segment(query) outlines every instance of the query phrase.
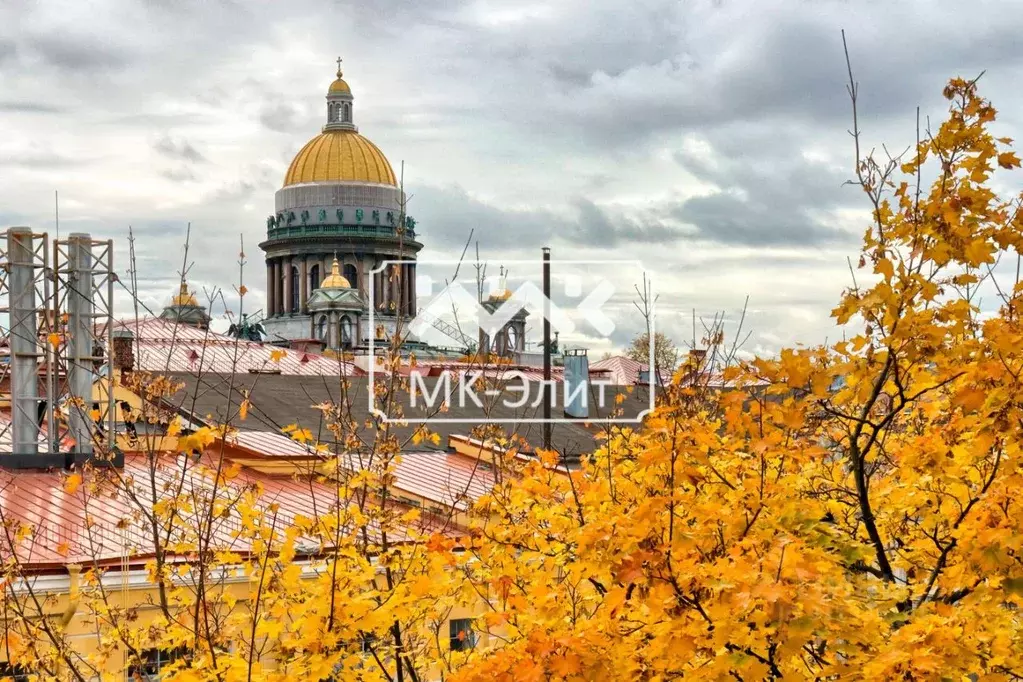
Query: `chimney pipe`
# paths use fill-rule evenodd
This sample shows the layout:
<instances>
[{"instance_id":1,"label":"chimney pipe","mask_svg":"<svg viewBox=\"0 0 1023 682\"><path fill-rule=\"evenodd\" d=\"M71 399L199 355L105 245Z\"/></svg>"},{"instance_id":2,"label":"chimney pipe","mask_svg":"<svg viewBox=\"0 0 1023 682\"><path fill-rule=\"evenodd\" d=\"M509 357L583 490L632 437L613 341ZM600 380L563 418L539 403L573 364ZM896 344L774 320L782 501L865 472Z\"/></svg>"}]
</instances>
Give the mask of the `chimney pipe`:
<instances>
[{"instance_id":1,"label":"chimney pipe","mask_svg":"<svg viewBox=\"0 0 1023 682\"><path fill-rule=\"evenodd\" d=\"M130 330L121 328L112 330L112 346L111 360L115 369L119 370L124 374L130 373L134 371L135 358L134 355L134 334Z\"/></svg>"},{"instance_id":2,"label":"chimney pipe","mask_svg":"<svg viewBox=\"0 0 1023 682\"><path fill-rule=\"evenodd\" d=\"M8 282L9 290L9 337L11 377L12 435L12 450L14 454L34 455L38 453L39 431L38 359L39 355L37 306L33 267L34 244L32 230L25 226L8 229L7 244L10 271Z\"/></svg>"},{"instance_id":3,"label":"chimney pipe","mask_svg":"<svg viewBox=\"0 0 1023 682\"><path fill-rule=\"evenodd\" d=\"M93 403L92 390L94 375L93 322L93 257L91 235L75 233L68 236L68 290L66 299L69 318L68 324L70 335L68 365L68 378L69 394L75 404L69 405L69 422L71 434L75 442L74 452L89 457L92 453L93 423L89 412Z\"/></svg>"},{"instance_id":4,"label":"chimney pipe","mask_svg":"<svg viewBox=\"0 0 1023 682\"><path fill-rule=\"evenodd\" d=\"M543 322L543 374L544 378L543 389L543 401L544 415L542 447L548 450L552 447L551 400L551 355L552 347L550 317L550 297L551 293L550 282L550 247L543 247L542 251L543 257L542 281L544 299Z\"/></svg>"}]
</instances>

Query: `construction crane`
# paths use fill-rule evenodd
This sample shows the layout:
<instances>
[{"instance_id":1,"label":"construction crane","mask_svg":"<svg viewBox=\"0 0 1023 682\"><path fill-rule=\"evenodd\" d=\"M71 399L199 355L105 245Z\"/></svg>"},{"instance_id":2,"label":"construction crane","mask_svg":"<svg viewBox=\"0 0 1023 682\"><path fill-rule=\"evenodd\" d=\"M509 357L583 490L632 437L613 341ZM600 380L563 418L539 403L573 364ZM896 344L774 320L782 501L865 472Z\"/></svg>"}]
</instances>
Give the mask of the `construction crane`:
<instances>
[{"instance_id":1,"label":"construction crane","mask_svg":"<svg viewBox=\"0 0 1023 682\"><path fill-rule=\"evenodd\" d=\"M450 338L462 344L466 353L470 353L477 347L477 341L472 339L455 326L437 317L425 310L421 310L417 312L417 318L425 320L433 327Z\"/></svg>"}]
</instances>

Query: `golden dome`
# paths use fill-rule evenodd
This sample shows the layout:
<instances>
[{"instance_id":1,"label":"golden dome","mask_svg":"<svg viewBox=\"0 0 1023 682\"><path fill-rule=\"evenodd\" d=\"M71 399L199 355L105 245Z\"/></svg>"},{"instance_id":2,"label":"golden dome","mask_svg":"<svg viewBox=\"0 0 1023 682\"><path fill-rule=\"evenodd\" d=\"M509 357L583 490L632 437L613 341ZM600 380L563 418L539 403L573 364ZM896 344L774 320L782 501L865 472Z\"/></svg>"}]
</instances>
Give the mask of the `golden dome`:
<instances>
[{"instance_id":1,"label":"golden dome","mask_svg":"<svg viewBox=\"0 0 1023 682\"><path fill-rule=\"evenodd\" d=\"M352 287L349 282L345 277L340 274L339 263L335 256L332 265L331 272L321 283L320 288L327 289L334 289L341 288L348 289Z\"/></svg>"},{"instance_id":2,"label":"golden dome","mask_svg":"<svg viewBox=\"0 0 1023 682\"><path fill-rule=\"evenodd\" d=\"M285 177L284 186L317 182L359 182L376 183L397 186L396 177L391 166L381 151L370 141L352 130L328 130L310 140L298 153L292 162Z\"/></svg>"},{"instance_id":3,"label":"golden dome","mask_svg":"<svg viewBox=\"0 0 1023 682\"><path fill-rule=\"evenodd\" d=\"M189 292L186 282L182 281L178 295L172 297L172 305L179 306L198 306L197 300L193 293Z\"/></svg>"},{"instance_id":4,"label":"golden dome","mask_svg":"<svg viewBox=\"0 0 1023 682\"><path fill-rule=\"evenodd\" d=\"M336 80L331 84L328 90L328 96L336 94L342 94L351 95L351 91L349 86L346 81L343 80L341 66L342 61L341 57L338 57L337 62Z\"/></svg>"},{"instance_id":5,"label":"golden dome","mask_svg":"<svg viewBox=\"0 0 1023 682\"><path fill-rule=\"evenodd\" d=\"M346 81L341 78L339 74L336 80L331 83L328 90L328 95L343 94L351 95L351 90Z\"/></svg>"}]
</instances>

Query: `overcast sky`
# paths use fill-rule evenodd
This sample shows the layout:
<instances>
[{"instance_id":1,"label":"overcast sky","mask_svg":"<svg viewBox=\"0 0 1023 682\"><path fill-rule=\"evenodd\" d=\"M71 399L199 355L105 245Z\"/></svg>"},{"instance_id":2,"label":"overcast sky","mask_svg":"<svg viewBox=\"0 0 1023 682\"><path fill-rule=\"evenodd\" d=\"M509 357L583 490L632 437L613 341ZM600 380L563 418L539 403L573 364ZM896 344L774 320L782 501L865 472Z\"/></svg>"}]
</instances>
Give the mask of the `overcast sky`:
<instances>
[{"instance_id":1,"label":"overcast sky","mask_svg":"<svg viewBox=\"0 0 1023 682\"><path fill-rule=\"evenodd\" d=\"M1018 137L1023 14L1004 2L900 2L606 0L474 2L451 0L328 2L258 2L191 0L72 2L5 0L0 8L0 224L26 224L52 231L54 190L60 190L60 232L83 231L119 240L119 270L126 271L128 225L134 227L143 301L158 311L174 291L186 224L192 222L193 285L232 292L240 234L245 236L249 309L262 308L265 271L258 245L289 161L324 122L324 95L339 53L356 99L356 124L404 174L427 257L457 257L472 227L493 272L503 260L534 257L548 244L556 257L636 258L652 272L659 294L658 325L680 339L691 336L691 309L705 318L720 310L733 319L749 295L749 352L773 352L783 344L818 343L835 334L828 314L850 277L846 257L855 255L866 218L862 196L843 182L851 175L850 115L840 29L845 28L861 93L860 118L866 145L900 150L913 141L915 110L940 121L946 109L940 92L948 77L986 72L981 88L1001 112L999 132ZM622 312L615 334L592 342L599 349L624 344L640 327L639 317Z\"/></svg>"}]
</instances>

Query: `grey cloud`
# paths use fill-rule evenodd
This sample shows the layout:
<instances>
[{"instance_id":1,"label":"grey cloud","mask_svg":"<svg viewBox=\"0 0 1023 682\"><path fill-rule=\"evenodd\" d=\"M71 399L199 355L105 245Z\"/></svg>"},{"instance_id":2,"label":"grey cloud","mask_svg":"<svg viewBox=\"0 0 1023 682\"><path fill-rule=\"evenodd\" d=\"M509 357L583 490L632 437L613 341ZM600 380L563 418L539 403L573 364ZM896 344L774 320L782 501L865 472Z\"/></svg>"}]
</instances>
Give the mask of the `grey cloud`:
<instances>
[{"instance_id":1,"label":"grey cloud","mask_svg":"<svg viewBox=\"0 0 1023 682\"><path fill-rule=\"evenodd\" d=\"M279 179L274 169L264 165L256 165L243 168L239 178L222 184L214 189L205 197L205 201L214 205L221 204L230 205L236 202L248 199L261 192L263 196L272 197Z\"/></svg>"},{"instance_id":2,"label":"grey cloud","mask_svg":"<svg viewBox=\"0 0 1023 682\"><path fill-rule=\"evenodd\" d=\"M27 39L31 52L42 58L44 62L63 71L75 74L85 72L108 71L123 68L128 62L127 57L112 47L111 43L87 36L77 36L66 32L59 35L40 35L32 36Z\"/></svg>"},{"instance_id":3,"label":"grey cloud","mask_svg":"<svg viewBox=\"0 0 1023 682\"><path fill-rule=\"evenodd\" d=\"M88 160L74 158L54 151L48 148L37 146L33 146L28 149L10 153L0 162L0 166L13 167L18 167L35 170L65 169L86 164Z\"/></svg>"},{"instance_id":4,"label":"grey cloud","mask_svg":"<svg viewBox=\"0 0 1023 682\"><path fill-rule=\"evenodd\" d=\"M11 40L0 38L0 64L13 60L17 54L17 45Z\"/></svg>"},{"instance_id":5,"label":"grey cloud","mask_svg":"<svg viewBox=\"0 0 1023 682\"><path fill-rule=\"evenodd\" d=\"M798 129L749 125L726 127L695 138L705 146L698 152L687 146L675 152L675 160L699 181L713 187L712 193L688 197L667 211L671 217L696 228L699 237L721 243L763 246L799 245L812 246L833 243L852 244L858 235L836 224L838 210L862 206L863 195L845 182L850 176L827 162L805 157L802 146L805 142Z\"/></svg>"},{"instance_id":6,"label":"grey cloud","mask_svg":"<svg viewBox=\"0 0 1023 682\"><path fill-rule=\"evenodd\" d=\"M700 236L711 241L730 244L770 246L791 244L814 245L842 240L851 241L848 233L818 223L805 212L794 207L784 214L778 215L772 203L750 200L730 192L720 192L712 195L693 197L684 202L671 213L683 222L697 226Z\"/></svg>"},{"instance_id":7,"label":"grey cloud","mask_svg":"<svg viewBox=\"0 0 1023 682\"><path fill-rule=\"evenodd\" d=\"M409 205L409 212L420 221L420 234L433 245L454 248L463 244L474 229L474 240L489 248L538 248L552 242L568 245L585 245L589 247L612 247L625 243L669 244L683 238L690 232L643 214L631 216L620 211L606 209L585 198L577 198L573 204L574 215L540 209L507 209L475 199L458 187L443 188L423 187L418 189Z\"/></svg>"},{"instance_id":8,"label":"grey cloud","mask_svg":"<svg viewBox=\"0 0 1023 682\"><path fill-rule=\"evenodd\" d=\"M164 135L155 141L152 146L155 151L171 159L187 161L194 164L205 163L208 159L201 153L188 141L184 139L177 139L173 138L168 135Z\"/></svg>"},{"instance_id":9,"label":"grey cloud","mask_svg":"<svg viewBox=\"0 0 1023 682\"><path fill-rule=\"evenodd\" d=\"M184 182L194 182L197 180L197 176L191 168L187 167L183 167L179 168L173 168L160 171L160 174L167 179L177 183Z\"/></svg>"},{"instance_id":10,"label":"grey cloud","mask_svg":"<svg viewBox=\"0 0 1023 682\"><path fill-rule=\"evenodd\" d=\"M264 104L259 113L259 122L268 129L276 132L291 133L302 130L303 112L295 103L283 99L270 103Z\"/></svg>"},{"instance_id":11,"label":"grey cloud","mask_svg":"<svg viewBox=\"0 0 1023 682\"><path fill-rule=\"evenodd\" d=\"M32 101L23 101L5 100L0 102L0 112L7 113L42 114L53 114L65 112L65 108L45 103ZM3 57L0 57L1 62Z\"/></svg>"},{"instance_id":12,"label":"grey cloud","mask_svg":"<svg viewBox=\"0 0 1023 682\"><path fill-rule=\"evenodd\" d=\"M713 2L574 0L543 4L376 0L294 0L288 3L110 0L105 10L69 16L41 2L0 5L0 63L5 81L0 113L9 138L31 140L72 129L77 148L91 153L86 173L63 147L32 150L25 166L5 166L0 211L32 213L19 222L46 225L53 178L39 170L55 168L61 175L61 199L74 198L94 219L82 226L125 242L125 225L134 224L147 273L145 299L165 303L173 288L186 221L193 220L194 281L230 289L235 270L209 254L235 253L240 232L250 251L246 280L262 284L259 243L286 162L321 126L323 94L339 49L358 101L358 124L394 162L409 160L413 213L419 220L426 255L459 253L472 227L483 247L505 253L551 243L559 252L642 253L672 276L680 271L692 278L665 290L665 306L734 309L748 290L758 305L756 348L770 349L793 340L817 341L829 331L829 300L814 297L823 278L837 290L847 275L844 255L853 253L859 197L830 162L849 166L849 113L839 28L846 28L861 95L861 121L868 146L911 142L914 108L938 117L945 109L939 93L948 76L989 71L981 85L1002 113L1000 133L1019 138L1021 103L1014 80L1023 54L1015 45L1023 17L995 3L974 2L964 31L962 9L954 2ZM156 140L171 132L164 162L138 170L134 140ZM234 127L215 156L197 141L213 140L228 124ZM107 187L102 207L91 205L96 181ZM693 154L684 141L700 141L707 154Z\"/></svg>"},{"instance_id":13,"label":"grey cloud","mask_svg":"<svg viewBox=\"0 0 1023 682\"><path fill-rule=\"evenodd\" d=\"M503 105L520 95L511 80L530 82L530 105L517 120L536 134L561 137L569 133L590 145L625 146L676 130L706 129L731 123L768 120L799 121L810 131L846 124L849 113L840 29L847 28L854 68L863 89L861 112L868 127L907 114L918 104L941 103L938 94L945 79L960 72L971 75L995 63L1003 70L1020 64L1023 56L1015 47L1023 16L989 12L971 22L971 36L965 40L958 23L929 5L907 2L889 12L873 11L859 15L836 3L821 3L810 10L804 3L764 3L760 14L744 3L707 4L655 3L626 12L599 4L576 21L523 23L509 31L475 36L475 40L493 40L495 47L476 45L472 49L498 58L487 93Z\"/></svg>"}]
</instances>

